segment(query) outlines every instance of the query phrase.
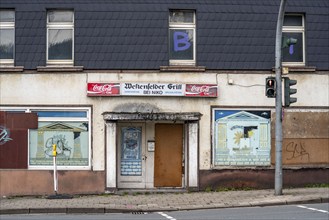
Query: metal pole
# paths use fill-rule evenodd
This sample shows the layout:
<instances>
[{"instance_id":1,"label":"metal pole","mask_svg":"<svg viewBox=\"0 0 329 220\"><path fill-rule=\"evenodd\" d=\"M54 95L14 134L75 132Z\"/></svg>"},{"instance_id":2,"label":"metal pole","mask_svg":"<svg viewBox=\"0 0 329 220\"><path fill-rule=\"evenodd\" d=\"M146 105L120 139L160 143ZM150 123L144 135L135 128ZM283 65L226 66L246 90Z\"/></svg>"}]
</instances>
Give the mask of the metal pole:
<instances>
[{"instance_id":1,"label":"metal pole","mask_svg":"<svg viewBox=\"0 0 329 220\"><path fill-rule=\"evenodd\" d=\"M275 56L275 63L276 85L277 85L276 90L276 103L275 108L276 112L275 129L275 183L275 195L282 195L282 142L283 138L282 125L282 79L281 75L282 69L282 56L281 52L282 48L282 29L285 10L286 0L281 0L277 23L276 33Z\"/></svg>"},{"instance_id":2,"label":"metal pole","mask_svg":"<svg viewBox=\"0 0 329 220\"><path fill-rule=\"evenodd\" d=\"M51 195L46 198L50 199L72 199L72 196L66 195L57 194L58 192L58 182L57 167L56 160L57 152L57 148L56 144L53 144L53 149L52 153L53 157L54 173L53 178L54 176L54 187L55 195Z\"/></svg>"},{"instance_id":3,"label":"metal pole","mask_svg":"<svg viewBox=\"0 0 329 220\"><path fill-rule=\"evenodd\" d=\"M53 156L54 173L54 189L56 195L58 191L58 182L57 171L56 156Z\"/></svg>"}]
</instances>

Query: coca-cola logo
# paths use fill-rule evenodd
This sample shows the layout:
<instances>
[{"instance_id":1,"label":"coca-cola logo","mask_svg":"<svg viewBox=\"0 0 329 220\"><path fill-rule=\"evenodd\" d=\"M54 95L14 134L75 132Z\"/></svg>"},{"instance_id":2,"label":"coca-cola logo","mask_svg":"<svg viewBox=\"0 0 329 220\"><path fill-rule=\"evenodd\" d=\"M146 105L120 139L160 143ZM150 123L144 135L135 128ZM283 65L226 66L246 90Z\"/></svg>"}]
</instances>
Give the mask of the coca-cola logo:
<instances>
[{"instance_id":1,"label":"coca-cola logo","mask_svg":"<svg viewBox=\"0 0 329 220\"><path fill-rule=\"evenodd\" d=\"M92 91L95 92L103 93L107 94L111 94L113 93L113 89L117 86L116 85L106 84L96 84L92 85Z\"/></svg>"},{"instance_id":2,"label":"coca-cola logo","mask_svg":"<svg viewBox=\"0 0 329 220\"><path fill-rule=\"evenodd\" d=\"M112 93L112 85L107 84L103 85L97 85L97 84L93 86L93 91L100 92L108 93Z\"/></svg>"},{"instance_id":3,"label":"coca-cola logo","mask_svg":"<svg viewBox=\"0 0 329 220\"><path fill-rule=\"evenodd\" d=\"M87 95L90 96L103 96L101 95L108 96L116 96L120 95L120 84L118 83L88 83L88 87Z\"/></svg>"},{"instance_id":4,"label":"coca-cola logo","mask_svg":"<svg viewBox=\"0 0 329 220\"><path fill-rule=\"evenodd\" d=\"M185 96L203 97L217 97L217 85L215 84L187 84L186 87L186 91Z\"/></svg>"},{"instance_id":5,"label":"coca-cola logo","mask_svg":"<svg viewBox=\"0 0 329 220\"><path fill-rule=\"evenodd\" d=\"M202 93L209 93L210 89L210 87L205 85L200 86L194 85L191 87L191 92Z\"/></svg>"}]
</instances>

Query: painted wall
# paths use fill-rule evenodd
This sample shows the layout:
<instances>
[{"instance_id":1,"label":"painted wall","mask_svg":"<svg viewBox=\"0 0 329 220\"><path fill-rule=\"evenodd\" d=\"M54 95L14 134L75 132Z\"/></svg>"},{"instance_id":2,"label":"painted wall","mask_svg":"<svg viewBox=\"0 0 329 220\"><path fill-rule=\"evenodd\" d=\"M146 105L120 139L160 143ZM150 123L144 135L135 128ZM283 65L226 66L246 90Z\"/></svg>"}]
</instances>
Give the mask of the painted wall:
<instances>
[{"instance_id":1,"label":"painted wall","mask_svg":"<svg viewBox=\"0 0 329 220\"><path fill-rule=\"evenodd\" d=\"M283 118L283 133L282 156L282 163L286 166L329 166L329 114L328 110L302 110L292 109L286 111ZM275 163L275 148L271 148L271 161L274 166ZM272 146L275 146L275 139L274 124L272 124Z\"/></svg>"},{"instance_id":2,"label":"painted wall","mask_svg":"<svg viewBox=\"0 0 329 220\"><path fill-rule=\"evenodd\" d=\"M164 112L199 112L203 115L200 122L200 153L199 158L201 170L211 169L211 111L210 106L245 108L274 107L275 99L270 99L265 96L265 77L275 73L272 72L240 72L236 71L218 72L184 73L148 71L133 71L121 72L117 71L97 72L86 72L79 73L37 73L33 72L13 73L0 73L0 97L1 105L89 105L93 105L92 132L92 151L93 158L92 167L93 171L105 171L105 135L104 131L105 125L102 115L104 111L113 111L117 109L123 109L125 105L130 104L136 107L125 111L134 111L139 110L148 111L150 105ZM219 94L217 98L159 97L86 97L86 82L145 82L168 83L203 83L207 84L216 83L219 87ZM329 77L328 72L323 73L301 73L289 74L289 78L298 80L296 88L298 89L296 96L299 101L292 106L312 107L329 107ZM305 117L312 121L313 117L311 111ZM233 81L232 85L227 84L229 80ZM300 117L297 122L305 119ZM297 138L292 135L292 139ZM323 144L328 143L324 140Z\"/></svg>"},{"instance_id":3,"label":"painted wall","mask_svg":"<svg viewBox=\"0 0 329 220\"><path fill-rule=\"evenodd\" d=\"M48 171L42 170L0 170L0 196L25 195L49 195L54 194L53 175L53 171L49 170ZM104 175L105 177L105 172L77 171L58 171L58 193L63 194L95 194L104 192L105 186Z\"/></svg>"},{"instance_id":4,"label":"painted wall","mask_svg":"<svg viewBox=\"0 0 329 220\"><path fill-rule=\"evenodd\" d=\"M212 170L200 170L200 189L203 190L207 188L211 188L213 190L223 190L228 188L241 189L245 190L249 188L260 189L274 189L275 169L265 169L262 168L258 169L234 169ZM328 183L328 168L302 168L300 169L283 169L283 188L294 186L292 187L304 187L310 185L317 184Z\"/></svg>"}]
</instances>

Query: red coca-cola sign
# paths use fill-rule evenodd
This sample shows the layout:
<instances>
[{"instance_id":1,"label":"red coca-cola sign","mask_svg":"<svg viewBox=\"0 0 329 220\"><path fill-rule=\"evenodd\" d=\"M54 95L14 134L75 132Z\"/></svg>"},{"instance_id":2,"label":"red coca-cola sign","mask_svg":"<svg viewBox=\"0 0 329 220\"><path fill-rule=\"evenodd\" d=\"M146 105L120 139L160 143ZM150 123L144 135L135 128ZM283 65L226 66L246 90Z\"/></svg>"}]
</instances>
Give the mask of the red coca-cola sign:
<instances>
[{"instance_id":1,"label":"red coca-cola sign","mask_svg":"<svg viewBox=\"0 0 329 220\"><path fill-rule=\"evenodd\" d=\"M215 84L186 84L186 87L185 96L192 97L217 97L218 90L218 86Z\"/></svg>"},{"instance_id":2,"label":"red coca-cola sign","mask_svg":"<svg viewBox=\"0 0 329 220\"><path fill-rule=\"evenodd\" d=\"M87 96L119 96L120 94L120 83L88 83L87 86Z\"/></svg>"}]
</instances>

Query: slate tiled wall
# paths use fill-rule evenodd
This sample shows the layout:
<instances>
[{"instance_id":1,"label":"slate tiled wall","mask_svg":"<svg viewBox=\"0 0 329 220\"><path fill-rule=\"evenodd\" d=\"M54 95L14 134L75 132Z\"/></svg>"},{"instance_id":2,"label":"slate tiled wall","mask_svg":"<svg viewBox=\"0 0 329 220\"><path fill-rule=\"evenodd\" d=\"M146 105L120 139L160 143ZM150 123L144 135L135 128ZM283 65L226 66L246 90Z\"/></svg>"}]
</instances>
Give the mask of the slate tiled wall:
<instances>
[{"instance_id":1,"label":"slate tiled wall","mask_svg":"<svg viewBox=\"0 0 329 220\"><path fill-rule=\"evenodd\" d=\"M23 66L27 69L34 69L38 66L44 66L46 62L46 9L73 9L75 13L75 65L80 65L87 69L159 69L159 67L168 65L168 9L195 9L197 14L197 65L206 66L207 69L248 70L259 70L270 69L274 66L275 34L277 14L280 0L188 0L109 0L28 0L1 0L0 8L14 8L16 12L16 66ZM329 4L327 0L288 0L287 12L305 13L306 21L306 61L308 66L315 66L319 70L328 70L329 33L328 20Z\"/></svg>"}]
</instances>

